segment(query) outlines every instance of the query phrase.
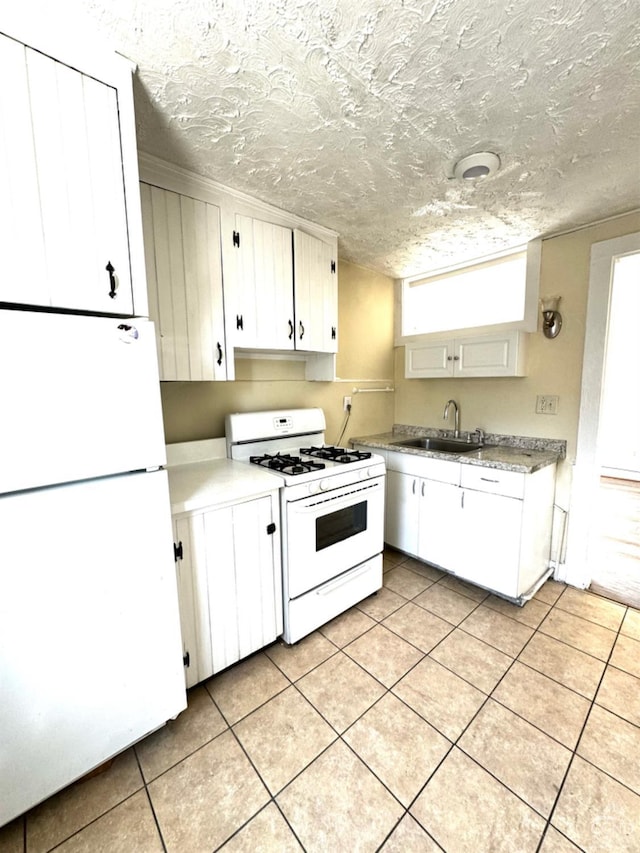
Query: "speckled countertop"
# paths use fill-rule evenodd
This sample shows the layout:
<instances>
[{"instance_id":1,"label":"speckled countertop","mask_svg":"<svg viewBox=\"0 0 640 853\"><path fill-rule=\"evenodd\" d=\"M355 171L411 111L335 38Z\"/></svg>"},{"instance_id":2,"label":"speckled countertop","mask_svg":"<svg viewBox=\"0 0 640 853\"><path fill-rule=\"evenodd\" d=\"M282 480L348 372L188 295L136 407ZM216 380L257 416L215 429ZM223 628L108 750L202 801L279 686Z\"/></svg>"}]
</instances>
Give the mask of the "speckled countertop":
<instances>
[{"instance_id":1,"label":"speckled countertop","mask_svg":"<svg viewBox=\"0 0 640 853\"><path fill-rule=\"evenodd\" d=\"M475 465L524 473L532 473L544 467L555 463L566 455L566 442L562 440L492 434L486 433L483 448L459 454L425 449L397 446L397 442L415 437L451 437L451 433L437 429L395 424L392 432L375 435L351 438L350 443L381 450L390 450L407 454L445 459L471 465ZM468 433L461 431L460 438L466 440Z\"/></svg>"}]
</instances>

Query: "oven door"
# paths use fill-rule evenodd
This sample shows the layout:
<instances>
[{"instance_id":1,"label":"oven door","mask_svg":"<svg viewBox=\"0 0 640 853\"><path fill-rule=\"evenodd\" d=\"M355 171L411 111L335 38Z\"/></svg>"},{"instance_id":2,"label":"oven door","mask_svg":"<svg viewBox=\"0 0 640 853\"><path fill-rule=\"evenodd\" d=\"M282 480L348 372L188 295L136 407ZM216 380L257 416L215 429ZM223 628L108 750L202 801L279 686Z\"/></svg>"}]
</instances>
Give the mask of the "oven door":
<instances>
[{"instance_id":1,"label":"oven door","mask_svg":"<svg viewBox=\"0 0 640 853\"><path fill-rule=\"evenodd\" d=\"M286 586L288 597L292 599L380 553L383 547L384 501L384 475L286 504L286 550L285 554Z\"/></svg>"}]
</instances>

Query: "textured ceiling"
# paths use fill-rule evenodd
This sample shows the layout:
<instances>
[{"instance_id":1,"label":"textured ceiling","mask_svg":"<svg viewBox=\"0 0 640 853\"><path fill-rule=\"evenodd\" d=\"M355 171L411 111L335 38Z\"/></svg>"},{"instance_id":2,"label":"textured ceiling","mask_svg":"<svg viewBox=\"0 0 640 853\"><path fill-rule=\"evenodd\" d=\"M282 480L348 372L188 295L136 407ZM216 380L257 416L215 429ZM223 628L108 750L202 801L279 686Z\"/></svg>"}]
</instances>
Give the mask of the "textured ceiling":
<instances>
[{"instance_id":1,"label":"textured ceiling","mask_svg":"<svg viewBox=\"0 0 640 853\"><path fill-rule=\"evenodd\" d=\"M338 231L341 258L396 276L415 274L640 207L640 27L637 0L153 0L61 0L52 7L72 9L78 24L82 18L138 66L135 92L139 148ZM463 183L451 179L454 164L462 155L485 150L498 153L503 167L493 178Z\"/></svg>"}]
</instances>

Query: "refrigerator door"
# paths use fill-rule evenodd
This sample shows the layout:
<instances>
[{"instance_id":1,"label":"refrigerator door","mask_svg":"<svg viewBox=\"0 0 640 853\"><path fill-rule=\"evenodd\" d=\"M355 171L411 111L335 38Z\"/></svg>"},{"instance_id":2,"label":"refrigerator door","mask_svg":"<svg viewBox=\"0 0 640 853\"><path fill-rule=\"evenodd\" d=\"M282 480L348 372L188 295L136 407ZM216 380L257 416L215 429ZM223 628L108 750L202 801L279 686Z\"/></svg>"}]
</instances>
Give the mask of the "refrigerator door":
<instances>
[{"instance_id":1,"label":"refrigerator door","mask_svg":"<svg viewBox=\"0 0 640 853\"><path fill-rule=\"evenodd\" d=\"M178 714L186 705L169 502L166 471L125 475L0 497L0 527L3 552L0 571L0 825L54 793Z\"/></svg>"},{"instance_id":2,"label":"refrigerator door","mask_svg":"<svg viewBox=\"0 0 640 853\"><path fill-rule=\"evenodd\" d=\"M166 461L153 323L145 319L121 319L0 309L0 397L3 413L0 422L0 493L160 466Z\"/></svg>"}]
</instances>

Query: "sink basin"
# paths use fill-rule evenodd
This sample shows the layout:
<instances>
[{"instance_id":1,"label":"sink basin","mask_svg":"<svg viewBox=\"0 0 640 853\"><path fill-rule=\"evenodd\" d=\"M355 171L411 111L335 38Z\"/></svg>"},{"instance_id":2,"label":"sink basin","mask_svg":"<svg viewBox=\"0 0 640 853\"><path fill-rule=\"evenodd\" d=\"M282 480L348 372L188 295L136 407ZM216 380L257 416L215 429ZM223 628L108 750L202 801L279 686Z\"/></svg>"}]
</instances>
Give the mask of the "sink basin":
<instances>
[{"instance_id":1,"label":"sink basin","mask_svg":"<svg viewBox=\"0 0 640 853\"><path fill-rule=\"evenodd\" d=\"M398 446L442 452L459 454L479 450L482 445L465 442L467 441L434 437L420 437L396 442L392 444Z\"/></svg>"}]
</instances>

